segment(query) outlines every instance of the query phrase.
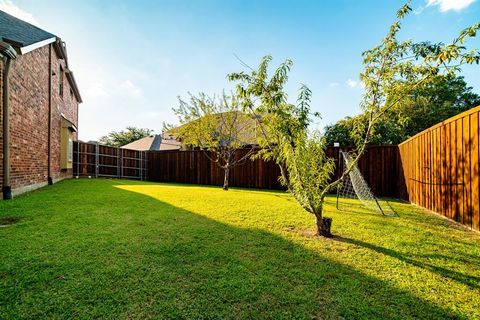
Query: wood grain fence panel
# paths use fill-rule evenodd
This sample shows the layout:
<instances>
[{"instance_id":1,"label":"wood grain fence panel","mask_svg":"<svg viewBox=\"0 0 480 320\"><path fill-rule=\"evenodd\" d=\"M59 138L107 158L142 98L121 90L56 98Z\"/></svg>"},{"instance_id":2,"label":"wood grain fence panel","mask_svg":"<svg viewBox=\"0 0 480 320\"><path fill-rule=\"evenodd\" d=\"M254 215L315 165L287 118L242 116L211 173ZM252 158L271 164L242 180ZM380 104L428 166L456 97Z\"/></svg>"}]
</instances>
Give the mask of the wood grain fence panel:
<instances>
[{"instance_id":1,"label":"wood grain fence panel","mask_svg":"<svg viewBox=\"0 0 480 320\"><path fill-rule=\"evenodd\" d=\"M437 179L436 178L436 172L437 168L436 163L438 156L436 153L436 144L437 146L436 137L436 130L433 130L430 134L430 171L429 169L430 175L430 186L431 202L431 206L430 210L435 211L437 208L437 202L440 195L436 190Z\"/></svg>"},{"instance_id":2,"label":"wood grain fence panel","mask_svg":"<svg viewBox=\"0 0 480 320\"><path fill-rule=\"evenodd\" d=\"M452 175L450 171L450 166L447 166L447 163L451 165L451 147L452 137L450 133L450 124L435 130L439 133L439 146L441 159L438 165L437 172L439 179L438 183L440 184L440 192L443 196L441 206L437 212L447 217L452 217Z\"/></svg>"},{"instance_id":3,"label":"wood grain fence panel","mask_svg":"<svg viewBox=\"0 0 480 320\"><path fill-rule=\"evenodd\" d=\"M464 186L463 175L464 165L463 142L463 137L462 132L463 134L462 118L456 120L456 151L457 169L456 173L457 181L457 221L463 224L464 216Z\"/></svg>"},{"instance_id":4,"label":"wood grain fence panel","mask_svg":"<svg viewBox=\"0 0 480 320\"><path fill-rule=\"evenodd\" d=\"M468 115L462 118L462 132L463 170L463 223L468 226L471 227L472 218L471 213L472 213L471 202L471 176L470 172L471 162L471 157L470 124L470 116Z\"/></svg>"},{"instance_id":5,"label":"wood grain fence panel","mask_svg":"<svg viewBox=\"0 0 480 320\"><path fill-rule=\"evenodd\" d=\"M432 211L439 212L439 202L443 196L438 189L438 178L437 171L439 167L438 164L439 158L442 156L438 152L438 146L439 142L438 135L438 130L434 130L432 133L432 145L433 143L432 150L432 166L431 173L433 182L432 187L433 188L432 193L434 195L433 202L433 206Z\"/></svg>"},{"instance_id":6,"label":"wood grain fence panel","mask_svg":"<svg viewBox=\"0 0 480 320\"><path fill-rule=\"evenodd\" d=\"M417 173L419 169L419 165L415 165L413 169L414 170L413 175L413 181L412 179L413 187L413 191L412 193L413 197L413 201L418 204L419 200L418 193L419 195L418 182L417 184L418 179L418 175ZM419 144L413 144L412 149L413 147L413 158L416 159L420 159L418 150L419 148Z\"/></svg>"},{"instance_id":7,"label":"wood grain fence panel","mask_svg":"<svg viewBox=\"0 0 480 320\"><path fill-rule=\"evenodd\" d=\"M427 132L425 135L425 145L424 149L425 159L425 171L424 169L426 184L424 184L424 188L427 196L426 207L430 210L432 210L431 202L432 200L431 186L432 188L431 173L432 169L431 164L431 141L430 137L432 132Z\"/></svg>"},{"instance_id":8,"label":"wood grain fence panel","mask_svg":"<svg viewBox=\"0 0 480 320\"><path fill-rule=\"evenodd\" d=\"M470 115L470 126L471 155L470 172L472 177L471 182L471 197L472 219L472 228L476 230L480 230L480 207L479 209L480 198L479 187L480 189L479 180L479 153L480 149L478 145L480 141L479 140L479 113L477 112Z\"/></svg>"},{"instance_id":9,"label":"wood grain fence panel","mask_svg":"<svg viewBox=\"0 0 480 320\"><path fill-rule=\"evenodd\" d=\"M458 221L458 183L457 185L458 180L457 173L458 173L457 158L457 154L458 150L456 146L457 131L456 130L456 122L452 122L450 125L451 144L450 148L451 158L451 182L452 198L451 203L452 209L450 218L454 220Z\"/></svg>"},{"instance_id":10,"label":"wood grain fence panel","mask_svg":"<svg viewBox=\"0 0 480 320\"><path fill-rule=\"evenodd\" d=\"M479 132L480 128L480 107L476 107L436 125L418 134L399 145L399 163L405 184L405 192L401 193L405 198L411 202L436 212L476 230L480 230L480 180L479 176L480 166L480 150L479 146L480 140Z\"/></svg>"}]
</instances>

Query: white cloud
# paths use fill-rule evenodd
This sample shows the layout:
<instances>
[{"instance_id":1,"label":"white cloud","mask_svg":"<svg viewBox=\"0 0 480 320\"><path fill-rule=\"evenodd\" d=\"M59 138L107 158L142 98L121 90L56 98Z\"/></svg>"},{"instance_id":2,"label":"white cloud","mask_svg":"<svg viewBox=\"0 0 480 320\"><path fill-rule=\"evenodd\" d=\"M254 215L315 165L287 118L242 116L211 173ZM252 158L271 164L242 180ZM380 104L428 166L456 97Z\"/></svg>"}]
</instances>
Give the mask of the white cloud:
<instances>
[{"instance_id":1,"label":"white cloud","mask_svg":"<svg viewBox=\"0 0 480 320\"><path fill-rule=\"evenodd\" d=\"M347 85L352 88L356 88L359 84L359 82L351 79L348 79L346 82Z\"/></svg>"},{"instance_id":2,"label":"white cloud","mask_svg":"<svg viewBox=\"0 0 480 320\"><path fill-rule=\"evenodd\" d=\"M466 8L476 1L477 0L427 0L427 7L430 6L439 6L440 11L442 12L446 12L450 10L459 11Z\"/></svg>"},{"instance_id":3,"label":"white cloud","mask_svg":"<svg viewBox=\"0 0 480 320\"><path fill-rule=\"evenodd\" d=\"M86 97L97 98L101 98L101 97L105 98L110 96L110 95L105 87L102 83L98 82L91 82L89 86L84 89L84 94Z\"/></svg>"},{"instance_id":4,"label":"white cloud","mask_svg":"<svg viewBox=\"0 0 480 320\"><path fill-rule=\"evenodd\" d=\"M328 85L330 85L330 87L335 87L339 86L339 83L337 82L332 82Z\"/></svg>"},{"instance_id":5,"label":"white cloud","mask_svg":"<svg viewBox=\"0 0 480 320\"><path fill-rule=\"evenodd\" d=\"M113 74L101 68L93 69L84 65L84 68L80 68L78 75L82 79L86 77L90 79L95 79L92 81L88 81L86 86L81 88L85 101L95 101L99 99L123 99L127 98L134 99L143 98L143 91L130 79L126 79L122 80L122 75ZM87 69L89 72L85 73Z\"/></svg>"},{"instance_id":6,"label":"white cloud","mask_svg":"<svg viewBox=\"0 0 480 320\"><path fill-rule=\"evenodd\" d=\"M351 88L358 88L362 89L366 87L365 86L363 82L355 80L349 78L346 82L347 85Z\"/></svg>"},{"instance_id":7,"label":"white cloud","mask_svg":"<svg viewBox=\"0 0 480 320\"><path fill-rule=\"evenodd\" d=\"M424 11L425 7L421 6L417 7L419 8L413 10L413 12L415 15L419 15Z\"/></svg>"},{"instance_id":8,"label":"white cloud","mask_svg":"<svg viewBox=\"0 0 480 320\"><path fill-rule=\"evenodd\" d=\"M1 10L9 14L27 22L37 26L40 26L39 22L38 22L32 14L22 9L16 5L10 0L0 0L0 10Z\"/></svg>"},{"instance_id":9,"label":"white cloud","mask_svg":"<svg viewBox=\"0 0 480 320\"><path fill-rule=\"evenodd\" d=\"M132 97L140 97L142 96L142 92L139 87L138 87L130 80L125 80L119 84L119 88L120 92L118 93L123 94Z\"/></svg>"}]
</instances>

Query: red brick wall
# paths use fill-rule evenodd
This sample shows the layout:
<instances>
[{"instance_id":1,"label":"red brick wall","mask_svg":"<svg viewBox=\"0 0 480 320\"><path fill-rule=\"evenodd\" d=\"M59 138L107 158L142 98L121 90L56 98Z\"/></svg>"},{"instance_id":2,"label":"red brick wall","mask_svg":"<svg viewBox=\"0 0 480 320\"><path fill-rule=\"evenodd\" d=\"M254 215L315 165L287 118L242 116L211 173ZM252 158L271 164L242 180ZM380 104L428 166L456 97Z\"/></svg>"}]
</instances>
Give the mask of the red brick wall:
<instances>
[{"instance_id":1,"label":"red brick wall","mask_svg":"<svg viewBox=\"0 0 480 320\"><path fill-rule=\"evenodd\" d=\"M53 49L52 52L52 69L56 74L52 79L52 168L51 166L53 180L66 177L72 177L73 174L72 169L63 172L60 168L60 159L61 153L60 149L61 121L61 113L78 128L78 103L65 74L63 77L63 95L61 96L59 92L60 66L61 64L65 71L65 61L58 59L57 58ZM77 133L74 133L73 137L76 142L77 139Z\"/></svg>"},{"instance_id":2,"label":"red brick wall","mask_svg":"<svg viewBox=\"0 0 480 320\"><path fill-rule=\"evenodd\" d=\"M3 132L3 71L4 67L3 62L0 62L0 190L3 184Z\"/></svg>"},{"instance_id":3,"label":"red brick wall","mask_svg":"<svg viewBox=\"0 0 480 320\"><path fill-rule=\"evenodd\" d=\"M10 127L11 169L11 184L13 191L32 185L46 182L48 177L48 113L49 91L49 47L48 45L16 58L12 63L10 75ZM52 86L52 134L51 138L52 148L52 176L53 180L71 176L71 171L60 170L60 148L61 112L74 124L78 125L78 104L74 96L70 95L70 86L64 76L64 94L61 98L58 91L59 65L65 66L65 61L58 59L52 47L52 69L55 73Z\"/></svg>"}]
</instances>

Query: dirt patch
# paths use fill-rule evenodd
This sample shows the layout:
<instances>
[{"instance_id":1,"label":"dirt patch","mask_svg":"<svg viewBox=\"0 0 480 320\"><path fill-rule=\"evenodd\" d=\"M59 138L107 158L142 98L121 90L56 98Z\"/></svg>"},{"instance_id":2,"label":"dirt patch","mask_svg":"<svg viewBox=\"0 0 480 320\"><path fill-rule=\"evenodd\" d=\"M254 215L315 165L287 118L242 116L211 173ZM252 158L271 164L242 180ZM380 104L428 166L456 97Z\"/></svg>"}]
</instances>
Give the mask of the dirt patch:
<instances>
[{"instance_id":1,"label":"dirt patch","mask_svg":"<svg viewBox=\"0 0 480 320\"><path fill-rule=\"evenodd\" d=\"M302 229L304 230L299 230L299 234L304 237L309 238L319 238L319 236L317 235L315 230L311 229Z\"/></svg>"},{"instance_id":2,"label":"dirt patch","mask_svg":"<svg viewBox=\"0 0 480 320\"><path fill-rule=\"evenodd\" d=\"M12 217L6 216L8 217L0 217L0 227L5 227L14 224L18 223L20 220L20 218L18 217Z\"/></svg>"}]
</instances>

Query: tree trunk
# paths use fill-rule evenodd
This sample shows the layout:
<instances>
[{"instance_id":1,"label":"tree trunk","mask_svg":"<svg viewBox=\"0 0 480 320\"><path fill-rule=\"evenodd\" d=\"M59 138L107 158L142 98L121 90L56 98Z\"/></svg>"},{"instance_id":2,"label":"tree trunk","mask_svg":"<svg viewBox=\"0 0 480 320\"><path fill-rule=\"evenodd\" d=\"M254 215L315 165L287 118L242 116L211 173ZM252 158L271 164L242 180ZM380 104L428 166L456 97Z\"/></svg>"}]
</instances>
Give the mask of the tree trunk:
<instances>
[{"instance_id":1,"label":"tree trunk","mask_svg":"<svg viewBox=\"0 0 480 320\"><path fill-rule=\"evenodd\" d=\"M315 215L315 221L317 229L317 235L327 237L333 237L332 233L331 232L332 218L327 217L323 217L321 212L316 214Z\"/></svg>"},{"instance_id":2,"label":"tree trunk","mask_svg":"<svg viewBox=\"0 0 480 320\"><path fill-rule=\"evenodd\" d=\"M291 191L290 183L288 174L286 169L284 165L282 164L278 164L280 169L281 175L285 183L286 188L287 186L288 191Z\"/></svg>"},{"instance_id":3,"label":"tree trunk","mask_svg":"<svg viewBox=\"0 0 480 320\"><path fill-rule=\"evenodd\" d=\"M229 177L230 165L227 164L225 167L224 182L223 186L223 190L228 191L229 185Z\"/></svg>"}]
</instances>

